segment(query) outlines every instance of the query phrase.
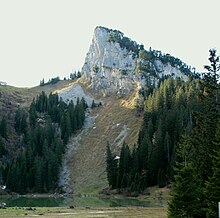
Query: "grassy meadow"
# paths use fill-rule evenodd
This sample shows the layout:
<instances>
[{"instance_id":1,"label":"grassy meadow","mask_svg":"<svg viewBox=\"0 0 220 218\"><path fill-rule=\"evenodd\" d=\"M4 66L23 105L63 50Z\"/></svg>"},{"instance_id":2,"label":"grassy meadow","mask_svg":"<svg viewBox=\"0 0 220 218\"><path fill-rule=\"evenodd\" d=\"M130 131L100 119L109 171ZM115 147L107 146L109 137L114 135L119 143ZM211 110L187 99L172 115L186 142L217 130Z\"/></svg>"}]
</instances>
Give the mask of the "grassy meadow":
<instances>
[{"instance_id":1,"label":"grassy meadow","mask_svg":"<svg viewBox=\"0 0 220 218\"><path fill-rule=\"evenodd\" d=\"M111 218L119 218L123 217L130 218L136 217L134 218L163 218L167 217L167 209L165 208L154 208L132 207L109 208L77 208L55 207L47 207L31 208L33 210L28 210L29 208L23 208L11 207L13 208L0 209L0 217L37 217L35 216L46 217L54 218L61 217L70 218L75 217L80 218L97 217L102 218L106 217Z\"/></svg>"}]
</instances>

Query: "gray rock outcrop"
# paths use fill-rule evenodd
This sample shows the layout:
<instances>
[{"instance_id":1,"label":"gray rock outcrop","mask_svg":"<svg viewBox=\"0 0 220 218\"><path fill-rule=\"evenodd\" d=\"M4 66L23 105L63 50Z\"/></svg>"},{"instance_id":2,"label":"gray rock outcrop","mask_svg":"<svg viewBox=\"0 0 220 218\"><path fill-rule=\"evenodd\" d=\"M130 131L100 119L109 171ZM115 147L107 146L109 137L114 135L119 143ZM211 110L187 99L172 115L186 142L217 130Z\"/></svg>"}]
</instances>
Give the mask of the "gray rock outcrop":
<instances>
[{"instance_id":1,"label":"gray rock outcrop","mask_svg":"<svg viewBox=\"0 0 220 218\"><path fill-rule=\"evenodd\" d=\"M172 66L169 62L165 63L162 62L159 57L155 56L153 61L146 60L139 56L139 51L144 48L142 47L135 42L126 37L120 31L108 29L104 27L96 27L90 47L85 59L85 62L82 68L82 78L90 82L92 88L97 91L103 93L103 95L116 94L129 94L139 83L139 87L144 87L147 81L151 83L157 83L160 78L169 75L175 77L180 77L186 81L187 76L181 72L179 66ZM140 65L146 65L148 70L144 72L140 69Z\"/></svg>"}]
</instances>

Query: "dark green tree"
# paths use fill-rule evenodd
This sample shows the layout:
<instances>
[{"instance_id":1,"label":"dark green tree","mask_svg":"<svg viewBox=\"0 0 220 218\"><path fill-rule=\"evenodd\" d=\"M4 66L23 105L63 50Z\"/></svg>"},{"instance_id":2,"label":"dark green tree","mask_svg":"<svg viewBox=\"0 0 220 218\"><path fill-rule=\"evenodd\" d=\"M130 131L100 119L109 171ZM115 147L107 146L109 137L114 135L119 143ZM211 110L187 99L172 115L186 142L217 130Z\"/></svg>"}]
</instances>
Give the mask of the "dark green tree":
<instances>
[{"instance_id":1,"label":"dark green tree","mask_svg":"<svg viewBox=\"0 0 220 218\"><path fill-rule=\"evenodd\" d=\"M117 188L126 188L128 185L129 180L130 166L131 157L130 150L127 144L125 143L124 142L120 153L119 165L118 169L117 184Z\"/></svg>"},{"instance_id":2,"label":"dark green tree","mask_svg":"<svg viewBox=\"0 0 220 218\"><path fill-rule=\"evenodd\" d=\"M7 123L6 118L4 115L3 117L0 124L0 134L3 138L7 139Z\"/></svg>"},{"instance_id":3,"label":"dark green tree","mask_svg":"<svg viewBox=\"0 0 220 218\"><path fill-rule=\"evenodd\" d=\"M93 99L91 107L92 109L96 107L96 104L94 100Z\"/></svg>"},{"instance_id":4,"label":"dark green tree","mask_svg":"<svg viewBox=\"0 0 220 218\"><path fill-rule=\"evenodd\" d=\"M216 145L217 149L216 151L212 157L213 169L213 173L208 179L205 183L205 193L207 206L206 215L208 217L217 217L218 215L218 205L220 193L220 183L219 179L220 175L220 122L219 122L217 127L216 136L214 140L214 142L217 146Z\"/></svg>"},{"instance_id":5,"label":"dark green tree","mask_svg":"<svg viewBox=\"0 0 220 218\"><path fill-rule=\"evenodd\" d=\"M169 205L169 209L170 217L181 217L181 213L183 217L217 217L217 208L218 196L220 191L218 179L219 175L219 162L220 157L219 148L219 126L218 126L220 118L219 101L219 86L218 81L219 63L219 59L216 54L216 50L210 50L210 56L209 60L212 66L204 66L209 71L204 76L200 83L199 103L200 109L194 110L194 112L190 114L188 123L191 127L187 129L184 142L179 145L179 153L180 155L177 160L177 165L180 166L179 162L183 164L176 173L172 191L173 198ZM179 210L186 200L185 195L190 192L193 196L188 196L188 204L192 206L186 206ZM186 168L190 166L192 172L191 173L192 178L189 176L182 174ZM190 181L195 181L196 187L191 184L194 189L188 190L186 188ZM186 181L185 188L180 186ZM192 124L192 119L196 120L194 124ZM189 107L190 111L192 111L192 107ZM196 207L198 203L200 207ZM190 117L193 113L193 118Z\"/></svg>"},{"instance_id":6,"label":"dark green tree","mask_svg":"<svg viewBox=\"0 0 220 218\"><path fill-rule=\"evenodd\" d=\"M42 157L36 156L34 162L34 166L35 182L35 191L41 193L44 191L44 179L46 175L45 172L45 168L44 161Z\"/></svg>"},{"instance_id":7,"label":"dark green tree","mask_svg":"<svg viewBox=\"0 0 220 218\"><path fill-rule=\"evenodd\" d=\"M0 158L1 158L8 153L6 149L3 141L1 137L0 138Z\"/></svg>"},{"instance_id":8,"label":"dark green tree","mask_svg":"<svg viewBox=\"0 0 220 218\"><path fill-rule=\"evenodd\" d=\"M34 98L30 106L29 111L29 122L32 127L35 127L36 124L37 114L35 102Z\"/></svg>"},{"instance_id":9,"label":"dark green tree","mask_svg":"<svg viewBox=\"0 0 220 218\"><path fill-rule=\"evenodd\" d=\"M204 84L204 95L213 96L216 104L219 104L219 91L220 87L218 81L219 77L220 63L219 56L215 53L218 52L214 49L211 49L209 50L210 54L209 60L210 62L210 67L209 65L205 65L204 67L208 72L205 73L203 82Z\"/></svg>"},{"instance_id":10,"label":"dark green tree","mask_svg":"<svg viewBox=\"0 0 220 218\"><path fill-rule=\"evenodd\" d=\"M20 134L22 133L26 133L27 125L27 117L26 113L23 109L19 108L18 109L15 114L15 122L14 126L16 131L18 131L16 132Z\"/></svg>"},{"instance_id":11,"label":"dark green tree","mask_svg":"<svg viewBox=\"0 0 220 218\"><path fill-rule=\"evenodd\" d=\"M115 155L113 155L110 149L109 143L108 145L107 143L106 159L106 169L109 186L113 189L116 188L117 176L117 169L118 171L117 164L118 160L116 158L115 160Z\"/></svg>"},{"instance_id":12,"label":"dark green tree","mask_svg":"<svg viewBox=\"0 0 220 218\"><path fill-rule=\"evenodd\" d=\"M172 196L170 203L169 201L168 213L168 217L171 218L187 218L200 217L199 214L201 210L200 193L202 191L201 184L198 182L200 181L196 175L197 175L194 169L194 168L189 165L188 166L184 166L180 168L180 169L175 177L175 182L172 187L171 198Z\"/></svg>"},{"instance_id":13,"label":"dark green tree","mask_svg":"<svg viewBox=\"0 0 220 218\"><path fill-rule=\"evenodd\" d=\"M213 170L213 175L206 181L205 186L205 193L207 206L206 215L208 218L217 217L218 215L218 205L220 193L220 183L219 179L220 175L220 149L213 158L213 165L214 163Z\"/></svg>"}]
</instances>

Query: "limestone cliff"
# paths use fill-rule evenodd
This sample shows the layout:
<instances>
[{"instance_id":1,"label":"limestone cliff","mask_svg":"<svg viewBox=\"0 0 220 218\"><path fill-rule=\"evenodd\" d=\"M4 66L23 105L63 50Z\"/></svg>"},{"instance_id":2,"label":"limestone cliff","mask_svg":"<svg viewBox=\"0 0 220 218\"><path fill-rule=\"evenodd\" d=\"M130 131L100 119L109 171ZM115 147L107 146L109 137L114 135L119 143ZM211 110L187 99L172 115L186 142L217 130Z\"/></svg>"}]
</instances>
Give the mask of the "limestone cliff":
<instances>
[{"instance_id":1,"label":"limestone cliff","mask_svg":"<svg viewBox=\"0 0 220 218\"><path fill-rule=\"evenodd\" d=\"M82 75L84 79L90 82L93 89L106 95L111 94L128 94L138 85L143 88L147 85L157 84L160 78L169 75L176 77L180 77L185 80L187 79L187 74L190 71L187 66L178 59L167 54L163 55L158 51L153 50L145 51L143 45L139 45L134 41L124 36L124 34L117 30L113 30L103 27L96 27L90 47L86 57L84 65L82 69Z\"/></svg>"}]
</instances>

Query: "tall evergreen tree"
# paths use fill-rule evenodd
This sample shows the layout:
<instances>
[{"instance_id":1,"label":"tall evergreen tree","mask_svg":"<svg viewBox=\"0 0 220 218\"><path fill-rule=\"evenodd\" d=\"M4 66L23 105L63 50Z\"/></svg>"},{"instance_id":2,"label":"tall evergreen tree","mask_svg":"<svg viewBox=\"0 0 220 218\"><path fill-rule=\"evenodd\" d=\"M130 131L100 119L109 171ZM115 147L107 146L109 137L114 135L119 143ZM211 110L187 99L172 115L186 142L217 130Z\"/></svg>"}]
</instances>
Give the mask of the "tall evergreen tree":
<instances>
[{"instance_id":1,"label":"tall evergreen tree","mask_svg":"<svg viewBox=\"0 0 220 218\"><path fill-rule=\"evenodd\" d=\"M123 144L120 155L119 166L117 180L117 187L120 188L126 188L128 185L129 180L130 164L131 157L130 150L127 144L125 143L123 143Z\"/></svg>"},{"instance_id":2,"label":"tall evergreen tree","mask_svg":"<svg viewBox=\"0 0 220 218\"><path fill-rule=\"evenodd\" d=\"M2 158L6 153L7 155L7 150L6 149L3 141L1 137L0 138L0 158Z\"/></svg>"},{"instance_id":3,"label":"tall evergreen tree","mask_svg":"<svg viewBox=\"0 0 220 218\"><path fill-rule=\"evenodd\" d=\"M6 118L4 115L0 123L0 134L3 138L7 139L7 123Z\"/></svg>"},{"instance_id":4,"label":"tall evergreen tree","mask_svg":"<svg viewBox=\"0 0 220 218\"><path fill-rule=\"evenodd\" d=\"M219 182L220 174L220 149L213 158L213 173L206 182L205 185L205 193L207 206L206 215L208 218L217 217L218 215L218 203L220 200L219 198L220 194L220 180Z\"/></svg>"},{"instance_id":5,"label":"tall evergreen tree","mask_svg":"<svg viewBox=\"0 0 220 218\"><path fill-rule=\"evenodd\" d=\"M118 161L112 153L110 149L109 143L108 145L107 143L106 158L106 169L109 186L113 189L116 188L117 176L117 161Z\"/></svg>"},{"instance_id":6,"label":"tall evergreen tree","mask_svg":"<svg viewBox=\"0 0 220 218\"><path fill-rule=\"evenodd\" d=\"M177 173L176 178L181 178L182 184L186 181L190 184L190 182L186 174L183 178L182 174L186 167L190 166L192 173L191 173L196 179L195 183L198 184L191 191L192 194L197 197L197 202L194 198L189 196L189 204L196 206L199 200L199 208L183 207L181 212L179 209L181 205L178 203L184 204L186 193L190 192L185 189L180 189L181 185L178 180L174 180L172 194L173 192L173 197L169 205L170 217L181 217L181 215L187 217L217 217L217 204L219 192L220 191L218 179L219 175L219 161L220 157L219 148L219 139L220 141L218 124L220 121L219 98L219 91L218 74L220 67L218 58L215 50L210 50L210 59L211 66L204 66L208 71L204 76L200 83L201 91L199 96L200 98L200 110L194 111L195 124L190 126L194 127L191 132L185 132L189 135L186 135L187 143L183 143L179 148L181 154L184 154L182 160L184 163ZM181 158L177 160L181 163ZM188 187L186 183L184 187ZM193 178L189 179L193 181ZM193 184L191 184L192 188Z\"/></svg>"},{"instance_id":7,"label":"tall evergreen tree","mask_svg":"<svg viewBox=\"0 0 220 218\"><path fill-rule=\"evenodd\" d=\"M213 169L213 173L208 179L205 184L205 193L207 206L207 210L206 213L207 217L217 217L218 215L218 205L220 193L220 180L219 182L220 174L220 120L218 123L216 134L216 138L215 136L214 143L215 143L217 148L216 151L212 157Z\"/></svg>"},{"instance_id":8,"label":"tall evergreen tree","mask_svg":"<svg viewBox=\"0 0 220 218\"><path fill-rule=\"evenodd\" d=\"M35 101L34 98L30 106L29 111L29 122L31 126L31 127L35 127L36 123L37 114Z\"/></svg>"},{"instance_id":9,"label":"tall evergreen tree","mask_svg":"<svg viewBox=\"0 0 220 218\"><path fill-rule=\"evenodd\" d=\"M172 200L173 201L169 202L168 215L169 218L187 218L200 217L201 205L200 199L199 197L202 190L201 185L199 182L200 180L198 179L194 170L190 165L186 165L188 166L184 166L179 169L177 174L175 177L175 182L172 187L172 193L171 191Z\"/></svg>"},{"instance_id":10,"label":"tall evergreen tree","mask_svg":"<svg viewBox=\"0 0 220 218\"><path fill-rule=\"evenodd\" d=\"M26 113L23 109L19 108L18 109L15 114L15 122L14 126L16 131L18 131L16 132L20 134L22 133L26 133L27 125L27 117Z\"/></svg>"}]
</instances>

